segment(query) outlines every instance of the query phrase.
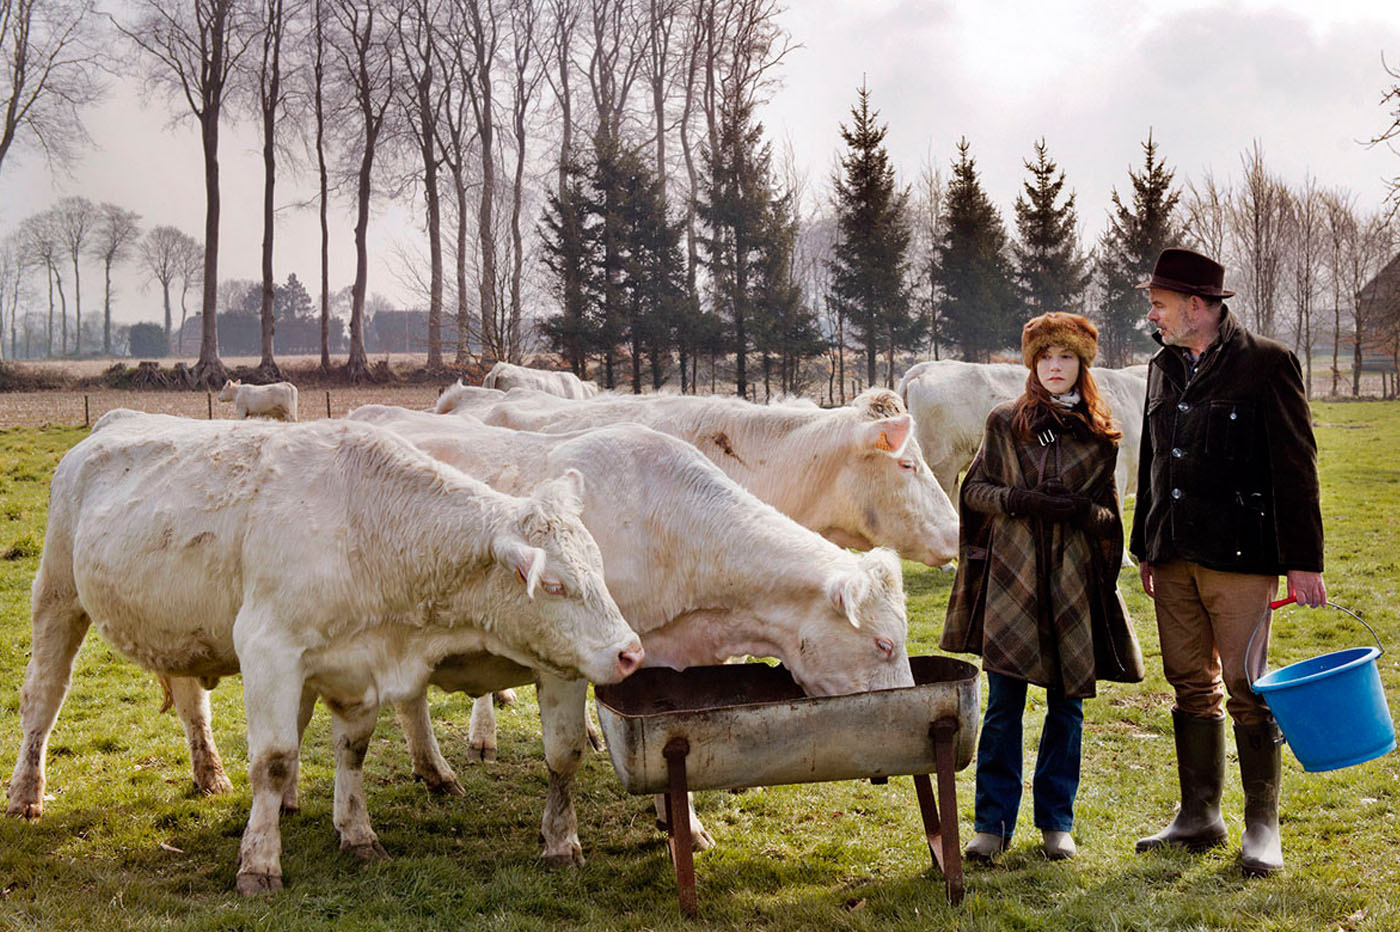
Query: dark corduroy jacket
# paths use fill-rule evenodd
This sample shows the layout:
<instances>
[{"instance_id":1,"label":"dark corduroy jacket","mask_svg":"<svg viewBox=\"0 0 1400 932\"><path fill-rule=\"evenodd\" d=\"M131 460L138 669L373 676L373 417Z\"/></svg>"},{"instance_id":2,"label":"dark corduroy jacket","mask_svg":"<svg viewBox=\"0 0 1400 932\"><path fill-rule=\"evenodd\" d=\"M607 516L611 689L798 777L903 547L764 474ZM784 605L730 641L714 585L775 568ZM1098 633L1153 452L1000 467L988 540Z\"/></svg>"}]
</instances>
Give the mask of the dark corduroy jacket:
<instances>
[{"instance_id":1,"label":"dark corduroy jacket","mask_svg":"<svg viewBox=\"0 0 1400 932\"><path fill-rule=\"evenodd\" d=\"M1218 337L1201 357L1194 377L1188 379L1189 367L1182 348L1165 346L1150 361L1135 512L1129 550L1138 560L1153 564L1181 558L1221 571L1280 575L1289 570L1323 571L1323 543L1315 444L1299 361L1284 345L1247 332L1225 308Z\"/></svg>"}]
</instances>

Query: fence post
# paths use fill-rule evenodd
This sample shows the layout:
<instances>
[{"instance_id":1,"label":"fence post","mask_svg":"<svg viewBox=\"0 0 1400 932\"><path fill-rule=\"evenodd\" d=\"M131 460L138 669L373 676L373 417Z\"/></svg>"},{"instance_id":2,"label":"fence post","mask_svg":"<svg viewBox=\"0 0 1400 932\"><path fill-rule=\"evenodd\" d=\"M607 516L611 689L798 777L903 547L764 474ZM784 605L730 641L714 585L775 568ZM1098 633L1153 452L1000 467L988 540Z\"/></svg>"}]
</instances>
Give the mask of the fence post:
<instances>
[{"instance_id":1,"label":"fence post","mask_svg":"<svg viewBox=\"0 0 1400 932\"><path fill-rule=\"evenodd\" d=\"M84 393L84 427L90 426L89 407L89 396Z\"/></svg>"},{"instance_id":2,"label":"fence post","mask_svg":"<svg viewBox=\"0 0 1400 932\"><path fill-rule=\"evenodd\" d=\"M212 420L212 393L207 390L206 392L207 414L208 419Z\"/></svg>"},{"instance_id":3,"label":"fence post","mask_svg":"<svg viewBox=\"0 0 1400 932\"><path fill-rule=\"evenodd\" d=\"M329 419L331 416L331 412L330 393L328 390L325 392L326 410L326 417Z\"/></svg>"}]
</instances>

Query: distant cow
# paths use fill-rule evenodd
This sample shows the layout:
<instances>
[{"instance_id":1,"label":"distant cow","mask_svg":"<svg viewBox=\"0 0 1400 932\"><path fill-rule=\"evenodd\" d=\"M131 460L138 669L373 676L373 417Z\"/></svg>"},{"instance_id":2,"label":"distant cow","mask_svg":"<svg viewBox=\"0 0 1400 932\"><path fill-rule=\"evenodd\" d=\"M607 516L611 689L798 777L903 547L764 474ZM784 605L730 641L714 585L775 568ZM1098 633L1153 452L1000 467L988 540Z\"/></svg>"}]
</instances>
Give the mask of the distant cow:
<instances>
[{"instance_id":1,"label":"distant cow","mask_svg":"<svg viewBox=\"0 0 1400 932\"><path fill-rule=\"evenodd\" d=\"M298 421L298 392L296 386L288 382L277 382L263 385L245 384L238 380L227 380L217 396L218 400L225 402L234 401L236 418L265 417L286 421Z\"/></svg>"},{"instance_id":2,"label":"distant cow","mask_svg":"<svg viewBox=\"0 0 1400 932\"><path fill-rule=\"evenodd\" d=\"M1014 399L1024 391L1029 373L1025 366L1012 364L987 364L950 360L922 361L909 369L896 388L915 421L915 429L928 464L942 488L953 497L959 475L971 462L980 444L988 414L997 404ZM1120 369L1092 367L1091 372L1123 435L1119 445L1116 481L1120 501L1135 490L1141 426L1146 390L1146 365Z\"/></svg>"},{"instance_id":3,"label":"distant cow","mask_svg":"<svg viewBox=\"0 0 1400 932\"><path fill-rule=\"evenodd\" d=\"M912 420L898 396L886 389L869 389L843 408L829 409L787 404L758 405L738 398L662 395L569 402L539 397L508 396L499 403L473 412L488 424L555 433L618 423L640 423L691 443L735 481L788 516L839 545L865 550L877 546L890 546L903 557L936 566L954 558L957 548L957 513L945 492L935 481L912 434Z\"/></svg>"},{"instance_id":4,"label":"distant cow","mask_svg":"<svg viewBox=\"0 0 1400 932\"><path fill-rule=\"evenodd\" d=\"M572 472L521 500L498 492L416 449L388 430L355 421L325 421L282 427L252 422L202 421L122 411L99 420L92 433L65 455L54 472L44 549L32 591L33 641L19 709L23 735L9 790L8 814L34 820L43 813L46 743L68 686L74 658L90 623L121 653L159 674L208 682L242 671L253 804L240 848L237 888L244 893L281 889L279 808L295 776L300 736L318 694L332 713L336 762L334 821L344 850L365 858L385 856L365 810L362 762L381 702L418 697L443 659L493 655L561 676L616 683L641 664L642 647L605 587L600 551L580 519L583 478Z\"/></svg>"},{"instance_id":5,"label":"distant cow","mask_svg":"<svg viewBox=\"0 0 1400 932\"><path fill-rule=\"evenodd\" d=\"M545 370L516 365L504 361L496 363L483 379L482 387L507 391L513 388L529 388L566 398L581 399L597 396L599 388L594 382L581 380L571 372L562 370Z\"/></svg>"},{"instance_id":6,"label":"distant cow","mask_svg":"<svg viewBox=\"0 0 1400 932\"><path fill-rule=\"evenodd\" d=\"M465 385L459 380L443 390L434 406L433 411L440 414L455 413L465 408L473 408L492 404L503 399L507 393L499 389Z\"/></svg>"}]
</instances>

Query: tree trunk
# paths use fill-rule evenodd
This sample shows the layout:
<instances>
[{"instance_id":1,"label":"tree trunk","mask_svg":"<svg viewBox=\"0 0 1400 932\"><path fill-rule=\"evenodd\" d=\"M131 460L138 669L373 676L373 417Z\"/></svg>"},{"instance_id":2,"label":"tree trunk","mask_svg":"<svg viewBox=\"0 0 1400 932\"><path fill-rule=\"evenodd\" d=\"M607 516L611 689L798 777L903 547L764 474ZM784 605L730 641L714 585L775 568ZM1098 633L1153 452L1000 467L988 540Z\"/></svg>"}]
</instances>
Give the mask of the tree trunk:
<instances>
[{"instance_id":1,"label":"tree trunk","mask_svg":"<svg viewBox=\"0 0 1400 932\"><path fill-rule=\"evenodd\" d=\"M275 331L273 262L275 163L274 131L275 115L272 109L265 107L263 111L263 147L264 177L263 200L263 236L261 248L261 298L260 311L261 333L259 373L270 380L281 380L281 375L274 358L274 335Z\"/></svg>"},{"instance_id":2,"label":"tree trunk","mask_svg":"<svg viewBox=\"0 0 1400 932\"><path fill-rule=\"evenodd\" d=\"M110 255L104 258L104 312L103 351L104 355L111 355L111 273L112 259Z\"/></svg>"},{"instance_id":3,"label":"tree trunk","mask_svg":"<svg viewBox=\"0 0 1400 932\"><path fill-rule=\"evenodd\" d=\"M196 383L212 388L221 384L227 377L226 370L219 357L217 330L217 305L219 230L221 209L218 152L219 128L219 111L217 107L207 107L201 118L202 139L205 174L206 202L205 244L203 265L202 326L200 354L193 371Z\"/></svg>"},{"instance_id":4,"label":"tree trunk","mask_svg":"<svg viewBox=\"0 0 1400 932\"><path fill-rule=\"evenodd\" d=\"M466 248L468 231L465 182L462 177L461 165L453 167L453 175L457 204L457 231L455 261L457 303L458 342L455 361L458 366L464 366L470 361L469 330L469 307L467 299Z\"/></svg>"}]
</instances>

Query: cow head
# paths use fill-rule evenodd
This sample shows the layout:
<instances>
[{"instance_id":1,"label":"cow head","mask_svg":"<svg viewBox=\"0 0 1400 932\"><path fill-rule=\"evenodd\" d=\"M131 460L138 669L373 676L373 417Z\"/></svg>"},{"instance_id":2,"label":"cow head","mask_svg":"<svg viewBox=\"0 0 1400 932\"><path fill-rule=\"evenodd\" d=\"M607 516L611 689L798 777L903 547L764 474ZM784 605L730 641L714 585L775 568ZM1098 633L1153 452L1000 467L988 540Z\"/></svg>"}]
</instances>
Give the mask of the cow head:
<instances>
[{"instance_id":1,"label":"cow head","mask_svg":"<svg viewBox=\"0 0 1400 932\"><path fill-rule=\"evenodd\" d=\"M227 379L224 385L219 391L217 397L221 401L230 401L234 400L237 389L242 384L240 380Z\"/></svg>"},{"instance_id":2,"label":"cow head","mask_svg":"<svg viewBox=\"0 0 1400 932\"><path fill-rule=\"evenodd\" d=\"M842 568L826 576L823 591L816 599L807 599L798 611L802 619L796 631L795 650L784 651L781 659L808 695L836 695L914 685L906 645L908 627L900 562L893 552L882 548L841 561Z\"/></svg>"},{"instance_id":3,"label":"cow head","mask_svg":"<svg viewBox=\"0 0 1400 932\"><path fill-rule=\"evenodd\" d=\"M492 552L498 565L497 584L502 591L487 631L493 650L519 663L569 678L580 675L596 683L616 683L640 667L643 655L640 639L628 626L604 583L602 558L596 543L581 521L582 475L571 469L563 477L542 483L522 504L518 519L493 544Z\"/></svg>"},{"instance_id":4,"label":"cow head","mask_svg":"<svg viewBox=\"0 0 1400 932\"><path fill-rule=\"evenodd\" d=\"M865 550L875 546L890 546L902 557L936 567L954 558L957 552L958 522L956 510L924 461L913 428L912 417L906 412L884 417L869 416L879 409L853 411L843 424L846 450L834 482L836 495L830 497L831 502L845 502L846 513L831 521L832 530L823 530L824 536L841 546ZM886 392L896 404L898 397Z\"/></svg>"}]
</instances>

